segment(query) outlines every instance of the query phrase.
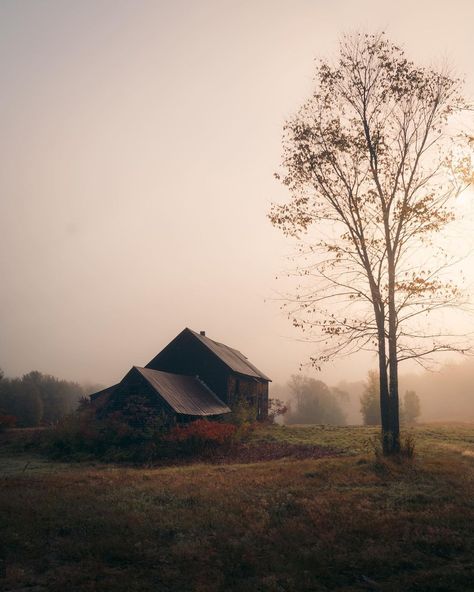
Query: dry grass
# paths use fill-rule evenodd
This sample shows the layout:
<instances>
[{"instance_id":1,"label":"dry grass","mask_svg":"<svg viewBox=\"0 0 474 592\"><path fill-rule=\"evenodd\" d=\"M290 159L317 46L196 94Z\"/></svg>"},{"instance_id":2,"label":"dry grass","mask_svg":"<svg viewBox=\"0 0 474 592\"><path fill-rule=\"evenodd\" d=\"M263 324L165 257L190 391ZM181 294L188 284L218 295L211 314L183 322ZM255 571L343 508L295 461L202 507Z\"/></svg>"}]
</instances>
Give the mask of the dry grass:
<instances>
[{"instance_id":1,"label":"dry grass","mask_svg":"<svg viewBox=\"0 0 474 592\"><path fill-rule=\"evenodd\" d=\"M377 461L367 451L367 442L374 430L363 428L268 428L253 435L253 442L278 442L318 446L342 450L341 456L316 459L283 459L249 464L197 465L147 469L81 464L53 464L35 456L10 452L1 460L0 518L6 569L5 590L56 591L185 591L208 592L221 591L276 592L344 590L423 591L473 590L474 574L474 497L474 426L433 426L416 428L417 456L411 462Z\"/></svg>"}]
</instances>

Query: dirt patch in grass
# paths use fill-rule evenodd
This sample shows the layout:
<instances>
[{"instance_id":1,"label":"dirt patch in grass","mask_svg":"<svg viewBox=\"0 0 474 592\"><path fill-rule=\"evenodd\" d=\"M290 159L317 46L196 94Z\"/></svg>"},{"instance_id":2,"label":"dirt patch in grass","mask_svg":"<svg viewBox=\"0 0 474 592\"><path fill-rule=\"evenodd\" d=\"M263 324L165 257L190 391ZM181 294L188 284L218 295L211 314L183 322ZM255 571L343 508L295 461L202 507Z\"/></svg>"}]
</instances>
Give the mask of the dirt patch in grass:
<instances>
[{"instance_id":1,"label":"dirt patch in grass","mask_svg":"<svg viewBox=\"0 0 474 592\"><path fill-rule=\"evenodd\" d=\"M229 463L233 464L263 462L282 459L286 458L291 459L316 459L336 456L339 452L335 450L314 445L306 444L294 444L283 442L243 442L235 445L225 451L219 451L203 456L200 460L205 460L213 464L224 464Z\"/></svg>"}]
</instances>

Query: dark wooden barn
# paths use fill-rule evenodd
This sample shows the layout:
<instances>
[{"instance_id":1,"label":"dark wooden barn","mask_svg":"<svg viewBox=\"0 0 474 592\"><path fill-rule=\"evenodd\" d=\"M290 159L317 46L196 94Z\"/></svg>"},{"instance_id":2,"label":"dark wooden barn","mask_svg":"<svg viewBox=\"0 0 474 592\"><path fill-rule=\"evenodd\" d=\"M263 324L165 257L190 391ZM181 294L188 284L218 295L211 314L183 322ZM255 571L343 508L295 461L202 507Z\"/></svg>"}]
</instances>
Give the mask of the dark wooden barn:
<instances>
[{"instance_id":1,"label":"dark wooden barn","mask_svg":"<svg viewBox=\"0 0 474 592\"><path fill-rule=\"evenodd\" d=\"M186 328L143 368L134 366L124 377L121 382L91 395L91 401L97 405L115 410L123 407L129 397L139 395L147 401L150 406L164 414L172 421L188 421L193 418L218 416L229 412L239 401L244 400L255 407L257 419L264 420L268 415L268 388L270 379L253 365L241 352L207 337L204 332L198 333Z\"/></svg>"}]
</instances>

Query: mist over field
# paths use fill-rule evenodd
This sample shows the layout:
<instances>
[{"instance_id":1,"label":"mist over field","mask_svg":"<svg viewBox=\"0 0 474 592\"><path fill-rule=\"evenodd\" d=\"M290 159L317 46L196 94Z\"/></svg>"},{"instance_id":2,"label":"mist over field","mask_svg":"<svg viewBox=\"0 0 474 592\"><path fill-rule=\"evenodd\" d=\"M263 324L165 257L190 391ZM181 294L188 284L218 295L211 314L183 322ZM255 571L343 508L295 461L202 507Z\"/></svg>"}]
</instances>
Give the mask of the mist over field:
<instances>
[{"instance_id":1,"label":"mist over field","mask_svg":"<svg viewBox=\"0 0 474 592\"><path fill-rule=\"evenodd\" d=\"M470 358L461 359L458 363L443 364L436 370L413 373L400 373L400 396L402 397L407 390L414 390L420 399L421 413L417 422L474 422L474 359ZM360 400L366 386L366 380L354 381L342 380L334 384L328 381L328 386L335 387L348 394L347 398L342 399L341 406L347 425L358 425L363 423ZM270 397L280 398L291 405L293 398L290 386L287 382L270 385Z\"/></svg>"},{"instance_id":2,"label":"mist over field","mask_svg":"<svg viewBox=\"0 0 474 592\"><path fill-rule=\"evenodd\" d=\"M271 225L267 217L272 202L285 200L288 191L273 176L280 164L282 126L312 88L315 58L334 53L339 33L357 28L385 29L423 63L446 56L466 78L466 92L472 94L473 3L455 1L453 10L434 9L430 16L430 34L426 35L426 9L419 3L324 2L244 1L233 7L218 1L62 3L51 1L0 4L0 75L2 82L0 208L0 266L3 289L0 294L0 368L12 378L34 370L75 381L110 384L120 380L133 364L144 365L187 325L240 350L276 382L283 383L316 351L279 309L281 295L295 287L285 271L292 244ZM369 353L327 363L320 376L327 384L363 380L374 363ZM465 228L449 237L459 247L469 244L474 200L470 191L458 202ZM473 285L472 259L464 262L468 288Z\"/></svg>"},{"instance_id":3,"label":"mist over field","mask_svg":"<svg viewBox=\"0 0 474 592\"><path fill-rule=\"evenodd\" d=\"M415 390L420 398L421 404L421 412L420 421L457 421L474 421L474 360L470 358L458 363L452 363L442 367L439 371L427 372L420 374L402 374L400 378L400 392L410 389Z\"/></svg>"}]
</instances>

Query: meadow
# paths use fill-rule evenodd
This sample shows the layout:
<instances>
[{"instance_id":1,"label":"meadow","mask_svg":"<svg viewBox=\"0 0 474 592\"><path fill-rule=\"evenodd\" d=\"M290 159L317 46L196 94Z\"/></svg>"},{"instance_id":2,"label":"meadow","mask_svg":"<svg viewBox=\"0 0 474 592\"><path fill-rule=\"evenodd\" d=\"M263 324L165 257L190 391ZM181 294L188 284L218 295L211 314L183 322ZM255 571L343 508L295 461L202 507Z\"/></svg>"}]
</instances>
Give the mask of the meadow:
<instances>
[{"instance_id":1,"label":"meadow","mask_svg":"<svg viewBox=\"0 0 474 592\"><path fill-rule=\"evenodd\" d=\"M259 462L237 462L236 457L181 465L139 467L88 462L72 463L52 461L18 444L23 436L3 436L0 452L0 531L4 590L21 592L98 591L241 592L346 591L474 591L474 424L435 424L419 426L411 431L417 447L414 459L386 460L376 455L374 440L376 428L352 427L267 426L252 433L247 460L258 458L257 450L286 450L282 458L270 453Z\"/></svg>"}]
</instances>

